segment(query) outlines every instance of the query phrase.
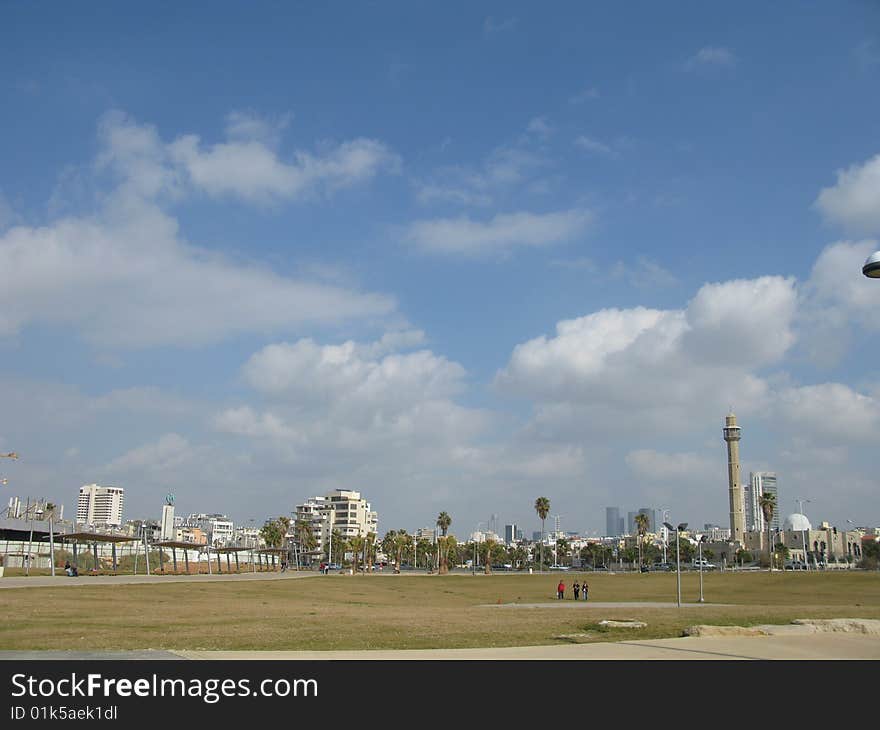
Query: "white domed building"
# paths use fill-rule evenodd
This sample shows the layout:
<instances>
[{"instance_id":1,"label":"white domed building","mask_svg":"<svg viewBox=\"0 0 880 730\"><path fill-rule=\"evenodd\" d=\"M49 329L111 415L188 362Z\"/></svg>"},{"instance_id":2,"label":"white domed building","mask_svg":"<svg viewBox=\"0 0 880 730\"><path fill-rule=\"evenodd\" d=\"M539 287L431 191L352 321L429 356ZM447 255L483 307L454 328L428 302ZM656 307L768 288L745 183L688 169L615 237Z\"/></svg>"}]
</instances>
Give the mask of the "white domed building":
<instances>
[{"instance_id":1,"label":"white domed building","mask_svg":"<svg viewBox=\"0 0 880 730\"><path fill-rule=\"evenodd\" d=\"M798 513L792 513L785 518L783 525L783 530L788 531L808 531L812 529L812 526L809 520L805 515Z\"/></svg>"}]
</instances>

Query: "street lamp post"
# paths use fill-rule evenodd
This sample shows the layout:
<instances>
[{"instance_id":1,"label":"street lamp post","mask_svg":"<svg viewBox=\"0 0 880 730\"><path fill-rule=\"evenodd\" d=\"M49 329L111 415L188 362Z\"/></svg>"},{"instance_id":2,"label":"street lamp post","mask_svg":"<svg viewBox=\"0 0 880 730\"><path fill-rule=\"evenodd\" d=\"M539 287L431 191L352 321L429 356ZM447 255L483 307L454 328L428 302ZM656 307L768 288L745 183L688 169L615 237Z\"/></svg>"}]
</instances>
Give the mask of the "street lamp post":
<instances>
[{"instance_id":1,"label":"street lamp post","mask_svg":"<svg viewBox=\"0 0 880 730\"><path fill-rule=\"evenodd\" d=\"M676 563L677 585L677 605L679 609L681 606L681 584L680 561L680 554L679 533L687 528L687 523L680 523L675 527L668 522L664 522L664 526L669 530L674 530L676 537Z\"/></svg>"},{"instance_id":2,"label":"street lamp post","mask_svg":"<svg viewBox=\"0 0 880 730\"><path fill-rule=\"evenodd\" d=\"M802 529L802 539L804 566L807 571L809 570L809 562L807 557L806 538L806 530ZM802 516L806 517L803 511L803 504L811 501L801 498L796 499L799 505L799 512Z\"/></svg>"},{"instance_id":3,"label":"street lamp post","mask_svg":"<svg viewBox=\"0 0 880 730\"><path fill-rule=\"evenodd\" d=\"M479 527L485 523L481 522L478 522L475 528L474 541L474 555L472 563L472 575L476 576L477 552L477 545L476 534L479 530Z\"/></svg>"},{"instance_id":4,"label":"street lamp post","mask_svg":"<svg viewBox=\"0 0 880 730\"><path fill-rule=\"evenodd\" d=\"M704 602L703 590L703 571L702 548L703 544L706 540L706 536L704 534L700 539L698 544L699 558L699 569L700 589L700 593L699 602L702 603Z\"/></svg>"}]
</instances>

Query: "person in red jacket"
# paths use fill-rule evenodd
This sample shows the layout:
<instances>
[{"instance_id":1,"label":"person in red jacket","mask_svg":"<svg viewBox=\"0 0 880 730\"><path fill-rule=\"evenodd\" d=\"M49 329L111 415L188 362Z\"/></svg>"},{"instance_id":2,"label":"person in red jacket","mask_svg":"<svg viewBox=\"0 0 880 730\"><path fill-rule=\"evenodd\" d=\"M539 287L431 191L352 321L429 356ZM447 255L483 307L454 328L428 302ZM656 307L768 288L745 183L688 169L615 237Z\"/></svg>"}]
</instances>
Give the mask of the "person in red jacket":
<instances>
[{"instance_id":1,"label":"person in red jacket","mask_svg":"<svg viewBox=\"0 0 880 730\"><path fill-rule=\"evenodd\" d=\"M561 579L557 587L557 596L560 600L564 599L565 584L562 579Z\"/></svg>"}]
</instances>

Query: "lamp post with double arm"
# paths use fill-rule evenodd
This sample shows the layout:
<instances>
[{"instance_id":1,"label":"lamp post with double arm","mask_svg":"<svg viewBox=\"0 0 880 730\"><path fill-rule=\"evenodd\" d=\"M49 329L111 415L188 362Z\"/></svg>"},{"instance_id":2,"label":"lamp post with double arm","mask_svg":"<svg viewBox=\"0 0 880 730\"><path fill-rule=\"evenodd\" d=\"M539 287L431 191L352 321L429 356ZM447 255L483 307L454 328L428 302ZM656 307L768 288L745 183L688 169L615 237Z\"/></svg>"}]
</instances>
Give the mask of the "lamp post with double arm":
<instances>
[{"instance_id":1,"label":"lamp post with double arm","mask_svg":"<svg viewBox=\"0 0 880 730\"><path fill-rule=\"evenodd\" d=\"M669 530L675 532L676 550L676 563L677 585L677 605L679 609L681 606L681 583L680 560L680 554L679 533L687 528L687 523L680 523L674 527L669 522L664 522L664 526Z\"/></svg>"}]
</instances>

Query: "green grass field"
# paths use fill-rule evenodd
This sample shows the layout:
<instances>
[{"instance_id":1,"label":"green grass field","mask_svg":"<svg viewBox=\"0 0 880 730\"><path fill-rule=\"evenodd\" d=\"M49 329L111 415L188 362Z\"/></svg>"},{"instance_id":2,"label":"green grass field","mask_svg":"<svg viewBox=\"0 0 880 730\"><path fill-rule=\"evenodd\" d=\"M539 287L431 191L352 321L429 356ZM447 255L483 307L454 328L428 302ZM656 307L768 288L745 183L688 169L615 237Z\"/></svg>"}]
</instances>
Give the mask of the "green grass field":
<instances>
[{"instance_id":1,"label":"green grass field","mask_svg":"<svg viewBox=\"0 0 880 730\"><path fill-rule=\"evenodd\" d=\"M553 603L558 576L507 574L483 576L332 575L290 580L0 589L0 649L100 649L303 650L489 647L550 644L566 641L612 641L627 638L660 638L680 636L685 628L694 624L749 625L790 622L793 618L880 618L880 572L849 571L836 573L704 573L705 605L693 608L601 607L602 602L676 602L676 574L587 574L591 600L576 607L499 608L497 604ZM682 574L682 603L696 602L699 596L698 574ZM647 622L647 628L602 630L597 623L604 619L636 619ZM582 577L572 573L565 575L567 585ZM590 634L586 637L557 638L569 634Z\"/></svg>"}]
</instances>

